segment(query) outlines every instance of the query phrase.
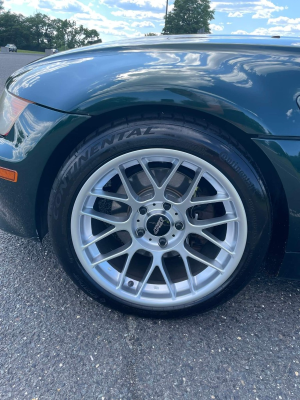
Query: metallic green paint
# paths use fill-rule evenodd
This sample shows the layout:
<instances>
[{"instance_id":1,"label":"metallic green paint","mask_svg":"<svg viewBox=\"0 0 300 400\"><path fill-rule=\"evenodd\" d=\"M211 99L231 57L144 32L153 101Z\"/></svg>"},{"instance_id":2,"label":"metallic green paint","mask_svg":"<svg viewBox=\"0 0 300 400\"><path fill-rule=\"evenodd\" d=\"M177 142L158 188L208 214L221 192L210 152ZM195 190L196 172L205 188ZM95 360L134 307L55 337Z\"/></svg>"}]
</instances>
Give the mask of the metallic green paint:
<instances>
[{"instance_id":1,"label":"metallic green paint","mask_svg":"<svg viewBox=\"0 0 300 400\"><path fill-rule=\"evenodd\" d=\"M112 110L118 116L118 111L147 105L179 107L198 111L224 120L248 134L271 161L282 182L289 207L289 235L286 247L286 257L279 276L300 278L299 270L290 260L300 260L300 109L300 40L295 38L279 39L252 37L226 37L207 35L193 35L149 38L92 46L63 53L39 60L14 73L7 81L7 90L11 93L36 103L27 107L6 139L0 139L0 166L17 170L19 174L19 183L0 181L0 227L11 233L26 237L37 238L36 206L38 190L48 160L65 138L72 138L75 129L88 120L100 119Z\"/></svg>"},{"instance_id":2,"label":"metallic green paint","mask_svg":"<svg viewBox=\"0 0 300 400\"><path fill-rule=\"evenodd\" d=\"M295 84L300 81L300 41L296 39L292 42L280 39L264 40L258 38L248 39L235 39L228 40L205 37L177 37L149 40L144 39L121 43L117 46L99 45L76 51L68 52L33 63L17 72L8 80L7 88L12 93L45 106L71 113L98 115L124 108L140 105L170 105L190 108L210 114L226 120L250 134L258 135L299 136L300 113L296 100L300 93L299 85Z\"/></svg>"},{"instance_id":3,"label":"metallic green paint","mask_svg":"<svg viewBox=\"0 0 300 400\"><path fill-rule=\"evenodd\" d=\"M285 191L289 209L289 235L286 247L286 252L300 252L300 170L300 140L279 140L257 139L253 139L256 144L261 148L268 157L277 171Z\"/></svg>"},{"instance_id":4,"label":"metallic green paint","mask_svg":"<svg viewBox=\"0 0 300 400\"><path fill-rule=\"evenodd\" d=\"M28 238L38 239L36 215L36 208L37 194L41 177L45 167L51 155L55 149L68 134L90 117L85 116L69 115L30 104L19 118L9 135L11 140L3 139L0 138L0 166L18 171L18 183L12 183L8 181L0 180L0 228L12 234Z\"/></svg>"}]
</instances>

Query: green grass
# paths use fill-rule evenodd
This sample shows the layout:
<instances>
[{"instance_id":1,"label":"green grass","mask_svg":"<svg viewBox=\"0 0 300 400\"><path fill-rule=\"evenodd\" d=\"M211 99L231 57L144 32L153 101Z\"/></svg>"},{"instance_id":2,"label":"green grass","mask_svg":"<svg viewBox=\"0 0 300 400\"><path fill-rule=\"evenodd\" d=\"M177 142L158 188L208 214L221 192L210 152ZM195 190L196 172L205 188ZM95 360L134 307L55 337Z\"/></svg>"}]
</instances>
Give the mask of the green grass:
<instances>
[{"instance_id":1,"label":"green grass","mask_svg":"<svg viewBox=\"0 0 300 400\"><path fill-rule=\"evenodd\" d=\"M19 50L18 48L18 52L21 53L37 54L43 54L43 55L46 53L42 52L33 51L25 50Z\"/></svg>"}]
</instances>

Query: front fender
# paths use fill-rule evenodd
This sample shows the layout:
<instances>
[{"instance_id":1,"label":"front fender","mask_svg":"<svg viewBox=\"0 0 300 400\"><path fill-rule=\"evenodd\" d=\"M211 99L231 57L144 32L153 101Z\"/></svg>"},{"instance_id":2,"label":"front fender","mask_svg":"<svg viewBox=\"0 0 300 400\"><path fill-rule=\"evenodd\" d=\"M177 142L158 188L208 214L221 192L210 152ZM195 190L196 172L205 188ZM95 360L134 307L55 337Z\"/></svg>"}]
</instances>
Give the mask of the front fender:
<instances>
[{"instance_id":1,"label":"front fender","mask_svg":"<svg viewBox=\"0 0 300 400\"><path fill-rule=\"evenodd\" d=\"M122 48L116 49L104 48L98 51L71 53L33 63L14 74L7 82L7 88L11 93L48 107L70 113L96 115L130 106L145 105L167 105L182 106L205 112L223 119L250 134L285 136L299 136L300 114L296 101L299 94L300 70L300 56L288 48L249 46L244 48L224 47L217 48L209 44L200 46L197 42L185 48L173 44L166 48Z\"/></svg>"}]
</instances>

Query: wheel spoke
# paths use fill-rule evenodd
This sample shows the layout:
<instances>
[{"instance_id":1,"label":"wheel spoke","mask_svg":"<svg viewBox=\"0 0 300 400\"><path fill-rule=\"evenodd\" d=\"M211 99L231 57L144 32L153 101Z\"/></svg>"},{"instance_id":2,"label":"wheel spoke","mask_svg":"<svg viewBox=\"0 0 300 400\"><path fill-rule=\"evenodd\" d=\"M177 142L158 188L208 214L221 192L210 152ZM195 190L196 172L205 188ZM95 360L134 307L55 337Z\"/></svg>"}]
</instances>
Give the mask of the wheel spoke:
<instances>
[{"instance_id":1,"label":"wheel spoke","mask_svg":"<svg viewBox=\"0 0 300 400\"><path fill-rule=\"evenodd\" d=\"M160 185L156 181L149 167L149 162L147 158L142 158L138 160L146 175L150 181L155 193L155 198L158 200L162 200L166 199L164 195L166 189L171 180L176 173L178 169L181 164L179 160L180 159L173 159L172 166L170 170Z\"/></svg>"},{"instance_id":2,"label":"wheel spoke","mask_svg":"<svg viewBox=\"0 0 300 400\"><path fill-rule=\"evenodd\" d=\"M124 226L124 229L126 229L127 224L130 218L130 216L125 217L115 217L115 216L99 212L91 208L86 208L81 211L81 215L90 217L95 219L112 225L119 226Z\"/></svg>"},{"instance_id":3,"label":"wheel spoke","mask_svg":"<svg viewBox=\"0 0 300 400\"><path fill-rule=\"evenodd\" d=\"M140 158L138 161L140 165L144 171L150 182L155 192L157 192L159 189L158 183L156 182L154 177L153 176L149 167L149 163L147 158Z\"/></svg>"},{"instance_id":4,"label":"wheel spoke","mask_svg":"<svg viewBox=\"0 0 300 400\"><path fill-rule=\"evenodd\" d=\"M129 253L128 252L128 257L127 257L125 265L120 275L119 280L117 287L117 289L120 289L123 285L126 275L127 272L131 261L133 256L134 256L135 252L136 251Z\"/></svg>"},{"instance_id":5,"label":"wheel spoke","mask_svg":"<svg viewBox=\"0 0 300 400\"><path fill-rule=\"evenodd\" d=\"M178 170L179 166L180 168L181 162L180 163L179 159L174 159L172 163L172 166L170 170L168 175L166 176L161 185L162 190L165 190L174 176Z\"/></svg>"},{"instance_id":6,"label":"wheel spoke","mask_svg":"<svg viewBox=\"0 0 300 400\"><path fill-rule=\"evenodd\" d=\"M203 237L208 240L215 245L224 250L232 256L235 254L233 250L223 241L220 240L213 235L209 232L208 232L198 231L200 232L195 233Z\"/></svg>"},{"instance_id":7,"label":"wheel spoke","mask_svg":"<svg viewBox=\"0 0 300 400\"><path fill-rule=\"evenodd\" d=\"M198 168L195 173L195 175L188 189L181 199L180 203L182 206L182 204L186 205L186 203L191 203L191 199L195 192L199 184L199 182L201 178L205 172L203 169L199 168Z\"/></svg>"},{"instance_id":8,"label":"wheel spoke","mask_svg":"<svg viewBox=\"0 0 300 400\"><path fill-rule=\"evenodd\" d=\"M144 289L152 274L156 266L156 259L157 258L153 257L152 261L145 274L143 278L139 283L138 285L136 297L140 297Z\"/></svg>"},{"instance_id":9,"label":"wheel spoke","mask_svg":"<svg viewBox=\"0 0 300 400\"><path fill-rule=\"evenodd\" d=\"M197 228L202 229L202 230L221 225L231 222L235 221L239 221L236 215L232 213L228 213L221 217L218 217L205 220L197 220L188 218L189 232L192 233L199 233L194 229Z\"/></svg>"},{"instance_id":10,"label":"wheel spoke","mask_svg":"<svg viewBox=\"0 0 300 400\"><path fill-rule=\"evenodd\" d=\"M129 202L129 200L128 196L124 195L125 194L112 193L105 191L104 191L101 189L95 189L88 193L92 196L93 196L114 201L122 202L127 203Z\"/></svg>"},{"instance_id":11,"label":"wheel spoke","mask_svg":"<svg viewBox=\"0 0 300 400\"><path fill-rule=\"evenodd\" d=\"M202 205L203 205L220 202L229 201L230 199L230 197L228 195L224 194L218 194L214 196L206 196L193 198L190 202L191 206Z\"/></svg>"},{"instance_id":12,"label":"wheel spoke","mask_svg":"<svg viewBox=\"0 0 300 400\"><path fill-rule=\"evenodd\" d=\"M182 260L183 261L187 276L190 290L193 293L195 293L195 280L192 274L191 273L187 258L186 253L185 255L180 253L179 254Z\"/></svg>"},{"instance_id":13,"label":"wheel spoke","mask_svg":"<svg viewBox=\"0 0 300 400\"><path fill-rule=\"evenodd\" d=\"M170 293L173 300L176 298L176 291L175 286L172 282L168 272L167 271L162 264L158 265L158 266L163 277L168 288Z\"/></svg>"},{"instance_id":14,"label":"wheel spoke","mask_svg":"<svg viewBox=\"0 0 300 400\"><path fill-rule=\"evenodd\" d=\"M116 232L121 229L111 226L109 227L97 235L91 240L83 245L82 248L84 250L93 244L94 244L100 241L111 234Z\"/></svg>"},{"instance_id":15,"label":"wheel spoke","mask_svg":"<svg viewBox=\"0 0 300 400\"><path fill-rule=\"evenodd\" d=\"M210 259L207 257L197 252L190 247L191 246L186 246L185 249L188 257L192 258L197 261L203 264L213 268L217 270L221 273L223 273L222 265L218 262L215 260Z\"/></svg>"},{"instance_id":16,"label":"wheel spoke","mask_svg":"<svg viewBox=\"0 0 300 400\"><path fill-rule=\"evenodd\" d=\"M134 191L130 182L127 176L126 175L124 167L121 164L118 168L118 171L117 171L122 183L128 197L129 201L133 202L137 202L139 201L139 197L135 191Z\"/></svg>"},{"instance_id":17,"label":"wheel spoke","mask_svg":"<svg viewBox=\"0 0 300 400\"><path fill-rule=\"evenodd\" d=\"M100 263L102 263L118 257L128 253L129 250L132 246L132 244L126 244L110 252L103 255L101 254L93 259L92 264L91 262L92 267L94 267Z\"/></svg>"}]
</instances>

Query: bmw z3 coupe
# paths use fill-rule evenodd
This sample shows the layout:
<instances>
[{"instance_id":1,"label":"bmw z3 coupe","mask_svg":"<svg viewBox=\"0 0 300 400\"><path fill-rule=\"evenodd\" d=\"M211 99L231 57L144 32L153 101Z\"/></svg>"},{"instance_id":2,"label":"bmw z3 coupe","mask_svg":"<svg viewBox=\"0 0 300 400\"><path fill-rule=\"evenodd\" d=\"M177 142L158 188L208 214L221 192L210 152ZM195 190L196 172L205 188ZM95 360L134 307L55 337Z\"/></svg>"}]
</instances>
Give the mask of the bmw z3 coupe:
<instances>
[{"instance_id":1,"label":"bmw z3 coupe","mask_svg":"<svg viewBox=\"0 0 300 400\"><path fill-rule=\"evenodd\" d=\"M95 300L121 310L147 316L174 316L206 311L229 299L244 287L263 263L271 276L296 279L300 277L300 40L295 38L196 36L164 36L85 47L38 60L17 71L8 79L0 101L0 228L9 233L39 241L49 232L56 254L65 271L82 290Z\"/></svg>"}]
</instances>

